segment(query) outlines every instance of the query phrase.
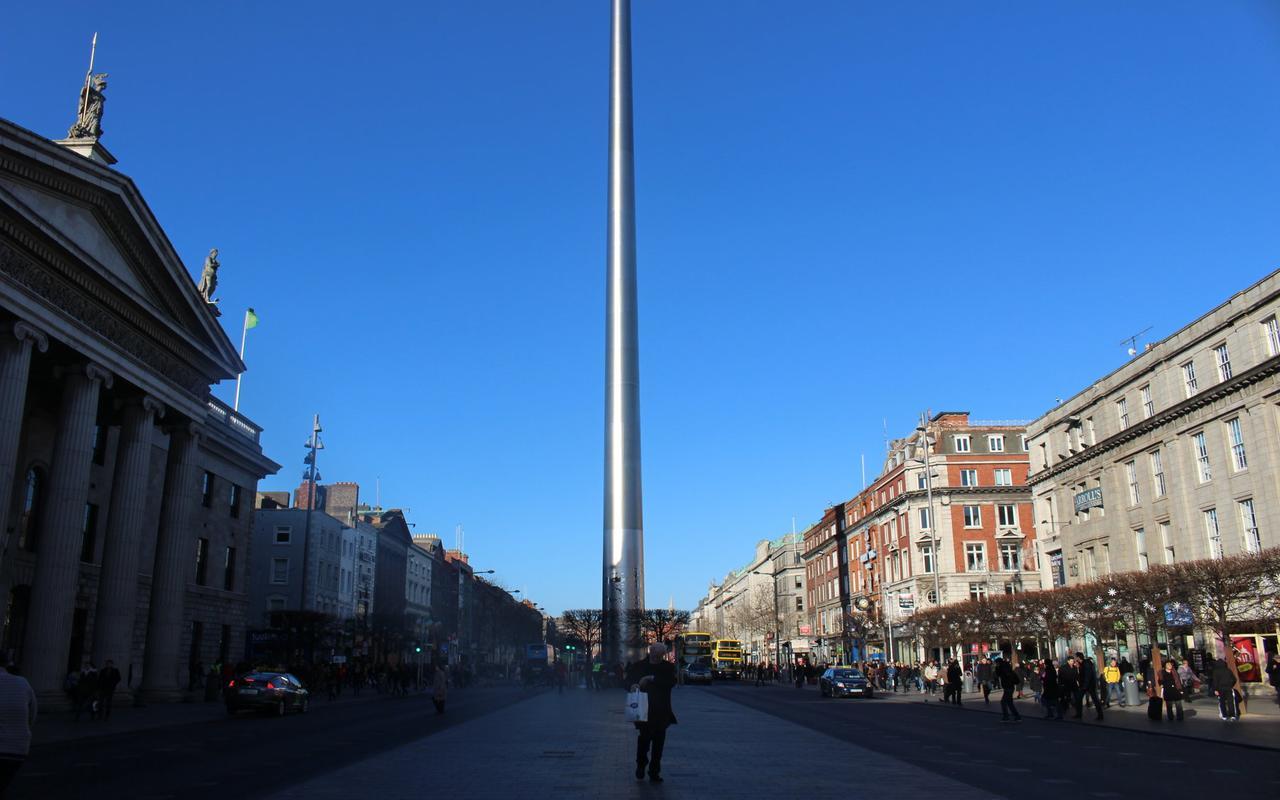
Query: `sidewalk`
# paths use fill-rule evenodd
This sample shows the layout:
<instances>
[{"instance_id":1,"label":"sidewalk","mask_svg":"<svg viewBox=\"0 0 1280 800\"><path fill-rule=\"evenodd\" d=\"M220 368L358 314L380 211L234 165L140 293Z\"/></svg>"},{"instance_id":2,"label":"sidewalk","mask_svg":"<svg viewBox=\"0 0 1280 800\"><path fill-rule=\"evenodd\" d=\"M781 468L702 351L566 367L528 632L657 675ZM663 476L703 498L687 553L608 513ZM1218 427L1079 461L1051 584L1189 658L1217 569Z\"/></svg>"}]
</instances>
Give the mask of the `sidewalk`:
<instances>
[{"instance_id":1,"label":"sidewalk","mask_svg":"<svg viewBox=\"0 0 1280 800\"><path fill-rule=\"evenodd\" d=\"M679 689L673 703L680 722L669 730L663 765L664 784L655 785L633 778L636 731L622 719L623 692L576 690L552 691L333 772L322 774L271 796L271 800L348 800L352 797L414 798L443 790L456 797L497 798L543 797L680 798L703 800L710 794L762 797L849 798L851 786L888 787L905 796L944 796L949 800L979 800L992 794L703 691Z\"/></svg>"},{"instance_id":2,"label":"sidewalk","mask_svg":"<svg viewBox=\"0 0 1280 800\"><path fill-rule=\"evenodd\" d=\"M170 703L158 703L142 707L129 706L125 704L116 705L109 720L91 720L87 712L83 713L79 721L75 721L71 711L40 712L33 730L33 746L105 736L111 736L152 729L201 723L225 717L227 713L222 701L206 702L199 701ZM394 698L389 694L377 694L373 689L364 689L358 698L347 688L337 700L329 702L324 692L311 695L311 712L322 711L326 706L365 701L377 698Z\"/></svg>"},{"instance_id":3,"label":"sidewalk","mask_svg":"<svg viewBox=\"0 0 1280 800\"><path fill-rule=\"evenodd\" d=\"M1262 687L1272 694L1254 694L1239 722L1227 722L1220 719L1216 697L1200 698L1190 702L1184 701L1185 718L1183 722L1155 721L1147 719L1145 697L1141 706L1121 707L1115 704L1104 710L1104 721L1097 722L1094 709L1085 708L1079 720L1072 719L1070 710L1064 723L1112 728L1151 734L1222 742L1257 748L1280 749L1280 711L1270 687ZM992 691L990 703L985 703L980 692L963 694L961 710L985 713L1000 715L999 691ZM877 692L876 698L893 702L927 703L940 708L948 707L940 701L943 694L925 695L913 690L907 693ZM1037 706L1029 694L1022 700L1017 701L1017 708L1025 717L1044 717L1044 706Z\"/></svg>"}]
</instances>

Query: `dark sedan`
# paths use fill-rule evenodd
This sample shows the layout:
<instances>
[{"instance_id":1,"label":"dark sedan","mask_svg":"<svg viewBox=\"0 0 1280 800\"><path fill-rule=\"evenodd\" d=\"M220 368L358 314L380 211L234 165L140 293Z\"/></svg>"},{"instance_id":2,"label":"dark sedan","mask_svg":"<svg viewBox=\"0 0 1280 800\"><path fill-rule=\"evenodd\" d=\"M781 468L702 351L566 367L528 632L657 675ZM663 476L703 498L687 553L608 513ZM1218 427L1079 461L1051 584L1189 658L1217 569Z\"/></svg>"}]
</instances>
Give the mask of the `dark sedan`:
<instances>
[{"instance_id":1,"label":"dark sedan","mask_svg":"<svg viewBox=\"0 0 1280 800\"><path fill-rule=\"evenodd\" d=\"M869 698L873 696L873 689L869 681L860 670L848 668L831 668L823 672L819 680L820 693L824 697L832 697L853 696Z\"/></svg>"},{"instance_id":2,"label":"dark sedan","mask_svg":"<svg viewBox=\"0 0 1280 800\"><path fill-rule=\"evenodd\" d=\"M254 672L236 678L229 682L225 692L225 701L228 714L234 714L243 710L267 711L277 716L283 716L291 710L306 713L309 706L309 693L298 678L289 673L271 672Z\"/></svg>"},{"instance_id":3,"label":"dark sedan","mask_svg":"<svg viewBox=\"0 0 1280 800\"><path fill-rule=\"evenodd\" d=\"M684 680L686 684L701 683L712 684L712 671L709 665L699 663L686 666L684 670Z\"/></svg>"}]
</instances>

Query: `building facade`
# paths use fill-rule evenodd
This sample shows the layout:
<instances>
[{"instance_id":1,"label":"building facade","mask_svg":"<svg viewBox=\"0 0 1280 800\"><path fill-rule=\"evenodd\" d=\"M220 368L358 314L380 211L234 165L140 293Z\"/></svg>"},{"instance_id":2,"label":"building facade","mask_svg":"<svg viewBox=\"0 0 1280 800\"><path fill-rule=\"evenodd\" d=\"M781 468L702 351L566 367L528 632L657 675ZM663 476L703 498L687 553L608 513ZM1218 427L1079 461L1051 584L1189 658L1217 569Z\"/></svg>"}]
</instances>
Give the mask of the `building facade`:
<instances>
[{"instance_id":1,"label":"building facade","mask_svg":"<svg viewBox=\"0 0 1280 800\"><path fill-rule=\"evenodd\" d=\"M268 626L270 612L303 610L317 612L339 619L347 618L354 601L343 579L343 542L354 539L354 532L340 521L321 511L312 511L309 524L306 509L275 508L255 510L253 530L252 582L250 594L250 622L257 627Z\"/></svg>"},{"instance_id":2,"label":"building facade","mask_svg":"<svg viewBox=\"0 0 1280 800\"><path fill-rule=\"evenodd\" d=\"M248 609L246 586L252 503L259 479L279 468L260 451L260 428L209 395L212 385L232 379L245 368L218 320L217 306L199 289L137 189L95 140L73 140L59 144L0 119L0 496L1 597L6 604L3 647L45 702L63 703L62 678L85 661L113 661L126 678L120 687L159 701L181 697L191 663L235 658L242 652Z\"/></svg>"},{"instance_id":3,"label":"building facade","mask_svg":"<svg viewBox=\"0 0 1280 800\"><path fill-rule=\"evenodd\" d=\"M1280 545L1280 324L1280 272L1270 275L1163 340L1147 346L1143 352L1032 423L1028 428L1035 513L1043 532L1042 580L1051 587L1087 582L1108 573L1147 569L1152 564L1219 557Z\"/></svg>"}]
</instances>

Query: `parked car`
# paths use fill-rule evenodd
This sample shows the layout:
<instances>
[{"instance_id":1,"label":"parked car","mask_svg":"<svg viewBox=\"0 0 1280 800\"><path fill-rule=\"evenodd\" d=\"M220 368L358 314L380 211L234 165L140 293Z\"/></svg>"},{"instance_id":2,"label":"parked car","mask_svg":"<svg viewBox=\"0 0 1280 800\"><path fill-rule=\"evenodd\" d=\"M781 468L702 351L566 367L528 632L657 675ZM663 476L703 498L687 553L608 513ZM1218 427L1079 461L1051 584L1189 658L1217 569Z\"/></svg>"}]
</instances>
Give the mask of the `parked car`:
<instances>
[{"instance_id":1,"label":"parked car","mask_svg":"<svg viewBox=\"0 0 1280 800\"><path fill-rule=\"evenodd\" d=\"M869 698L873 696L873 688L867 678L860 670L849 668L829 668L821 674L819 681L820 694L824 697L856 696Z\"/></svg>"},{"instance_id":2,"label":"parked car","mask_svg":"<svg viewBox=\"0 0 1280 800\"><path fill-rule=\"evenodd\" d=\"M686 684L699 683L712 684L712 671L710 665L701 663L696 663L684 667L684 681Z\"/></svg>"},{"instance_id":3,"label":"parked car","mask_svg":"<svg viewBox=\"0 0 1280 800\"><path fill-rule=\"evenodd\" d=\"M289 673L271 672L253 672L235 678L229 682L225 692L225 702L228 713L233 714L243 710L267 711L277 716L283 716L290 710L306 713L309 706L309 693L298 678Z\"/></svg>"}]
</instances>

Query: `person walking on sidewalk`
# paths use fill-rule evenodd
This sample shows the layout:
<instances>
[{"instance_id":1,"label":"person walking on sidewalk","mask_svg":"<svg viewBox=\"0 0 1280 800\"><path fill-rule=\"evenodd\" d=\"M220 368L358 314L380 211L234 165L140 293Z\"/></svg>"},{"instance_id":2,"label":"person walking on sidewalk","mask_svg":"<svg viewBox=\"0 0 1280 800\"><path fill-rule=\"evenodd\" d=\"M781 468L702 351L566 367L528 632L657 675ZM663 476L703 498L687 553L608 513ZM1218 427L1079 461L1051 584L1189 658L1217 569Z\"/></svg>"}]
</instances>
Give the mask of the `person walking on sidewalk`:
<instances>
[{"instance_id":1,"label":"person walking on sidewalk","mask_svg":"<svg viewBox=\"0 0 1280 800\"><path fill-rule=\"evenodd\" d=\"M1059 720L1063 719L1062 707L1059 703L1060 690L1057 672L1051 659L1044 659L1041 677L1043 689L1041 699L1046 708L1045 719L1050 719L1056 716Z\"/></svg>"},{"instance_id":2,"label":"person walking on sidewalk","mask_svg":"<svg viewBox=\"0 0 1280 800\"><path fill-rule=\"evenodd\" d=\"M671 693L677 682L674 664L665 659L666 649L660 642L649 645L647 659L634 663L627 672L626 685L647 695L648 705L647 721L634 723L638 731L635 775L637 780L643 779L647 768L650 783L662 783L661 762L664 750L667 728L677 722L672 707Z\"/></svg>"},{"instance_id":3,"label":"person walking on sidewalk","mask_svg":"<svg viewBox=\"0 0 1280 800\"><path fill-rule=\"evenodd\" d=\"M26 679L12 671L13 667L0 668L0 797L3 797L8 787L28 756L32 729L37 717L37 702L34 692Z\"/></svg>"},{"instance_id":4,"label":"person walking on sidewalk","mask_svg":"<svg viewBox=\"0 0 1280 800\"><path fill-rule=\"evenodd\" d=\"M115 666L113 661L108 658L98 676L98 694L100 718L104 720L109 719L112 711L114 693L121 680L121 673Z\"/></svg>"},{"instance_id":5,"label":"person walking on sidewalk","mask_svg":"<svg viewBox=\"0 0 1280 800\"><path fill-rule=\"evenodd\" d=\"M925 666L923 671L925 690L929 695L933 695L936 691L937 683L939 675L939 669L936 661L932 661Z\"/></svg>"},{"instance_id":6,"label":"person walking on sidewalk","mask_svg":"<svg viewBox=\"0 0 1280 800\"><path fill-rule=\"evenodd\" d=\"M1082 698L1088 698L1096 712L1096 719L1101 722L1104 718L1103 707L1098 691L1098 677L1095 663L1092 658L1087 658L1081 653L1076 653L1080 674L1080 690L1078 696ZM1076 716L1079 717L1081 713L1081 701L1077 699L1076 708Z\"/></svg>"},{"instance_id":7,"label":"person walking on sidewalk","mask_svg":"<svg viewBox=\"0 0 1280 800\"><path fill-rule=\"evenodd\" d=\"M443 715L445 708L445 704L447 697L447 674L442 664L436 662L433 678L432 698L436 711L437 715Z\"/></svg>"},{"instance_id":8,"label":"person walking on sidewalk","mask_svg":"<svg viewBox=\"0 0 1280 800\"><path fill-rule=\"evenodd\" d=\"M1009 662L1003 658L997 658L994 670L994 676L1002 690L1000 703L1002 716L1002 721L1021 722L1021 715L1014 704L1014 693L1020 687L1022 682L1020 677Z\"/></svg>"},{"instance_id":9,"label":"person walking on sidewalk","mask_svg":"<svg viewBox=\"0 0 1280 800\"><path fill-rule=\"evenodd\" d=\"M1081 697L1078 693L1080 686L1079 673L1072 657L1063 658L1057 674L1059 694L1059 707L1063 716L1069 707L1074 709L1074 718L1081 718Z\"/></svg>"},{"instance_id":10,"label":"person walking on sidewalk","mask_svg":"<svg viewBox=\"0 0 1280 800\"><path fill-rule=\"evenodd\" d=\"M1168 721L1174 721L1176 712L1176 721L1183 721L1184 715L1182 702L1183 698L1183 683L1178 673L1174 667L1174 661L1165 661L1160 681Z\"/></svg>"},{"instance_id":11,"label":"person walking on sidewalk","mask_svg":"<svg viewBox=\"0 0 1280 800\"><path fill-rule=\"evenodd\" d=\"M1214 693L1218 697L1221 719L1228 721L1237 721L1240 717L1239 705L1237 701L1235 688L1238 681L1234 673L1224 659L1215 659L1211 672Z\"/></svg>"},{"instance_id":12,"label":"person walking on sidewalk","mask_svg":"<svg viewBox=\"0 0 1280 800\"><path fill-rule=\"evenodd\" d=\"M948 666L946 673L946 689L949 695L944 694L944 702L949 696L953 704L957 705L961 705L961 700L963 672L957 660L953 659Z\"/></svg>"},{"instance_id":13,"label":"person walking on sidewalk","mask_svg":"<svg viewBox=\"0 0 1280 800\"><path fill-rule=\"evenodd\" d=\"M990 659L985 656L978 663L975 670L975 677L980 685L985 703L989 703L989 697L993 687L994 671L994 667Z\"/></svg>"}]
</instances>

